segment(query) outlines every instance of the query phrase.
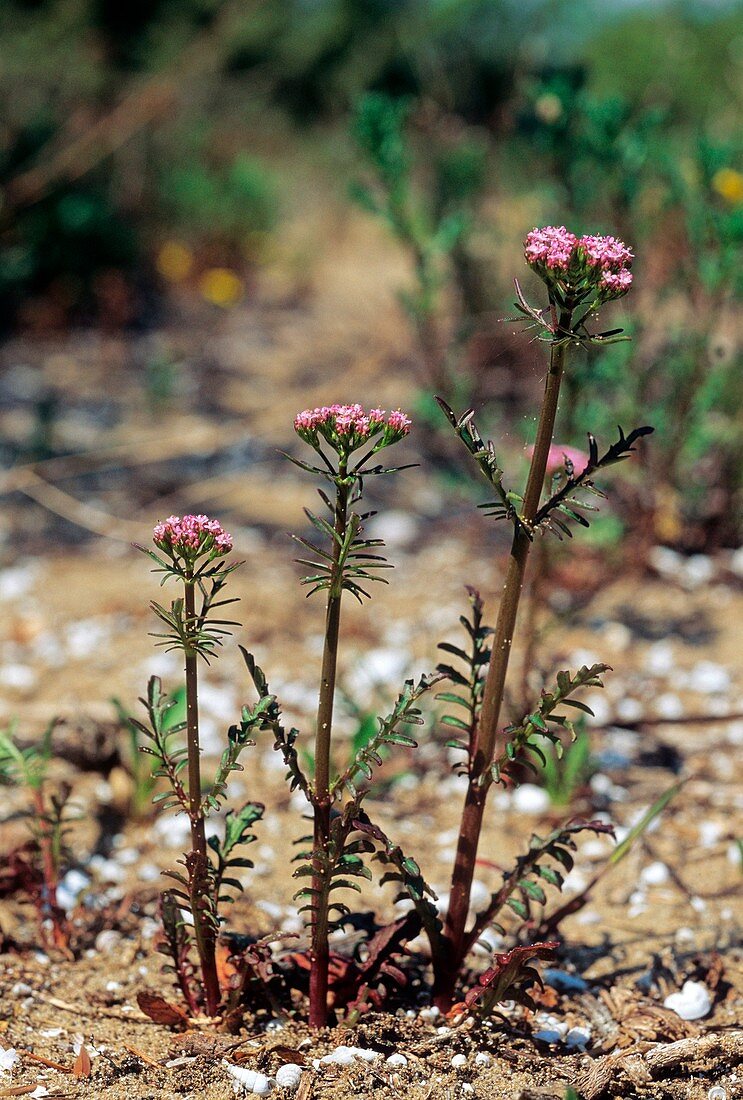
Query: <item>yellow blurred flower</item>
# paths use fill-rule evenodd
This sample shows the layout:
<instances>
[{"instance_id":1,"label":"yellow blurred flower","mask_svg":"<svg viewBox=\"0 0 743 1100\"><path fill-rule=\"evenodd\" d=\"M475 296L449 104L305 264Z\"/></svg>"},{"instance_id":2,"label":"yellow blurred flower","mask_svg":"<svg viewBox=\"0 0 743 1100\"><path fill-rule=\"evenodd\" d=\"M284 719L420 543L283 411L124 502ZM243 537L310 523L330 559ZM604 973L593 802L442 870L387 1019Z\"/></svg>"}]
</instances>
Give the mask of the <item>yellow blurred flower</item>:
<instances>
[{"instance_id":1,"label":"yellow blurred flower","mask_svg":"<svg viewBox=\"0 0 743 1100\"><path fill-rule=\"evenodd\" d=\"M186 279L192 270L194 257L190 249L185 245L176 241L168 241L163 245L158 254L156 264L158 272L166 279L173 282L180 282Z\"/></svg>"},{"instance_id":2,"label":"yellow blurred flower","mask_svg":"<svg viewBox=\"0 0 743 1100\"><path fill-rule=\"evenodd\" d=\"M203 298L213 304L225 308L232 306L239 300L244 290L244 282L235 273L225 268L214 268L206 270L199 281L199 288Z\"/></svg>"},{"instance_id":3,"label":"yellow blurred flower","mask_svg":"<svg viewBox=\"0 0 743 1100\"><path fill-rule=\"evenodd\" d=\"M721 197L731 204L736 205L743 203L743 173L730 168L722 168L716 172L712 180L712 187Z\"/></svg>"},{"instance_id":4,"label":"yellow blurred flower","mask_svg":"<svg viewBox=\"0 0 743 1100\"><path fill-rule=\"evenodd\" d=\"M546 124L550 125L556 123L561 119L564 113L564 108L561 100L555 93L544 93L538 97L535 103L535 113L540 120Z\"/></svg>"}]
</instances>

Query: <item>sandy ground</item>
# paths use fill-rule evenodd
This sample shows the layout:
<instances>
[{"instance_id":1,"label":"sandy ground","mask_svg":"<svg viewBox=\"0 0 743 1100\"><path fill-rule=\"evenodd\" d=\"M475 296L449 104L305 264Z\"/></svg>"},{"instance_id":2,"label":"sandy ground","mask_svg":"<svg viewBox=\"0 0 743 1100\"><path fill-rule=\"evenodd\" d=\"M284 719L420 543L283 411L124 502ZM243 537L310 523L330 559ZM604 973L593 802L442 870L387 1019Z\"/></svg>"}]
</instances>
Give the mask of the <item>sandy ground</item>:
<instances>
[{"instance_id":1,"label":"sandy ground","mask_svg":"<svg viewBox=\"0 0 743 1100\"><path fill-rule=\"evenodd\" d=\"M147 539L152 522L168 512L205 509L226 519L245 565L234 579L240 642L256 654L292 723L311 729L324 613L318 598L306 603L286 530L301 530L314 487L276 455L275 447L292 447L291 417L298 408L340 398L407 407L414 390L405 333L392 296L403 271L377 235L352 222L308 300L288 301L282 290L222 319L205 317L132 340L80 333L47 344L13 341L2 350L7 392L0 427L6 440L26 438L39 382L66 396L55 430L57 447L93 456L37 466L42 482L11 470L21 488L5 512L4 569L0 570L0 717L19 719L18 734L27 743L58 715L56 779L69 781L81 815L69 837L73 860L67 896L76 924L77 960L56 959L40 951L31 911L18 897L0 900L0 924L6 948L0 955L0 1045L21 1055L11 1075L0 1075L0 1097L46 1088L51 1096L224 1098L233 1094L225 1060L271 1075L283 1061L303 1064L301 1097L398 1096L403 1089L415 1100L560 1098L577 1083L584 1097L698 1098L741 1095L741 858L735 841L743 834L743 675L740 658L743 592L731 553L695 563L628 549L556 561L555 610L540 618L533 689L557 669L603 660L615 667L603 691L586 696L597 714L590 731L595 773L566 808L550 805L541 791L522 801L496 791L490 803L478 877L490 888L530 836L573 814L605 814L622 833L675 781L686 782L661 819L561 929L566 940L552 968L581 976L585 986L569 993L549 981L537 1016L515 1009L481 1027L448 1030L425 1014L426 987L416 988L398 1014L367 1018L349 1039L343 1027L309 1040L299 1018L247 1017L243 1035L173 1034L140 1016L136 993L171 990L152 945L160 871L177 860L184 837L180 821L132 818L128 751L110 699L133 711L151 673L174 689L181 677L178 661L154 649L148 600L159 594L146 562L129 544ZM405 677L433 669L441 639L457 640L466 582L481 587L492 622L502 575L504 543L466 489L423 467L371 492L396 570L368 607L344 611L337 752L341 760L362 716L387 706ZM419 751L390 758L368 803L370 813L418 859L437 892L447 890L463 790L432 714L427 716ZM302 934L286 869L303 826L301 802L285 786L268 741L251 750L232 792L267 804L244 894L229 915L231 932ZM234 643L203 677L202 716L206 755L212 758L251 692ZM177 389L167 406L154 412L144 381L153 347L179 361ZM708 988L710 1011L687 1023L662 1003L689 978ZM594 838L582 842L565 894L575 895L605 862L611 843ZM0 819L0 852L26 840L23 792L7 790ZM378 1061L345 1067L312 1062L341 1043L378 1051ZM585 1051L536 1037L556 1021L588 1030ZM393 915L392 896L371 888L359 904L382 917ZM92 1076L74 1076L76 1035L92 1055ZM665 1066L652 1061L654 1052L691 1039ZM522 637L517 640L512 704L518 707ZM405 459L428 461L412 438ZM398 1051L408 1064L394 1068L385 1058ZM514 445L509 460L517 472L521 456Z\"/></svg>"}]
</instances>

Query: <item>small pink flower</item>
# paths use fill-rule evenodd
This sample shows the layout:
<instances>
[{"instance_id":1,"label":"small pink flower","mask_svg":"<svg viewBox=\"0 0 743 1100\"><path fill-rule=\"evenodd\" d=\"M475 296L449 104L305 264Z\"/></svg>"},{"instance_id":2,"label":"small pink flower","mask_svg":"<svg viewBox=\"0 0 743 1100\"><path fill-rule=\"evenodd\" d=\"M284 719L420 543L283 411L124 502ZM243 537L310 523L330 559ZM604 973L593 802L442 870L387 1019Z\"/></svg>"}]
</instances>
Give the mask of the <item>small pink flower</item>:
<instances>
[{"instance_id":1,"label":"small pink flower","mask_svg":"<svg viewBox=\"0 0 743 1100\"><path fill-rule=\"evenodd\" d=\"M613 236L585 235L579 238L563 226L548 226L540 229L536 228L527 235L524 245L525 260L548 285L561 284L563 292L568 289L582 301L593 293L599 302L621 297L632 285L631 267L634 255L624 242Z\"/></svg>"},{"instance_id":2,"label":"small pink flower","mask_svg":"<svg viewBox=\"0 0 743 1100\"><path fill-rule=\"evenodd\" d=\"M627 293L632 284L633 276L631 272L625 268L618 271L604 270L598 285L605 293L605 297L617 298Z\"/></svg>"},{"instance_id":3,"label":"small pink flower","mask_svg":"<svg viewBox=\"0 0 743 1100\"><path fill-rule=\"evenodd\" d=\"M536 228L528 234L524 243L524 253L527 263L533 267L541 266L553 271L567 272L573 259L578 238L564 226L548 226L540 229Z\"/></svg>"},{"instance_id":4,"label":"small pink flower","mask_svg":"<svg viewBox=\"0 0 743 1100\"><path fill-rule=\"evenodd\" d=\"M211 558L221 556L231 551L233 547L232 536L224 531L221 524L205 515L189 515L181 517L173 515L155 526L153 532L153 540L159 548L174 557L181 557L193 562L196 557L209 552Z\"/></svg>"},{"instance_id":5,"label":"small pink flower","mask_svg":"<svg viewBox=\"0 0 743 1100\"><path fill-rule=\"evenodd\" d=\"M551 476L557 473L565 471L567 463L572 466L575 474L580 474L589 465L589 457L585 452L573 447L554 444L549 447L546 471L547 476ZM534 453L534 446L530 445L524 449L530 460Z\"/></svg>"},{"instance_id":6,"label":"small pink flower","mask_svg":"<svg viewBox=\"0 0 743 1100\"><path fill-rule=\"evenodd\" d=\"M389 417L387 421L387 426L393 431L402 435L408 435L412 423L409 417L403 413L399 409L390 413Z\"/></svg>"},{"instance_id":7,"label":"small pink flower","mask_svg":"<svg viewBox=\"0 0 743 1100\"><path fill-rule=\"evenodd\" d=\"M608 236L586 235L579 239L578 244L583 250L589 265L615 271L631 266L634 255L626 245L616 237Z\"/></svg>"},{"instance_id":8,"label":"small pink flower","mask_svg":"<svg viewBox=\"0 0 743 1100\"><path fill-rule=\"evenodd\" d=\"M409 432L411 421L399 409L387 415L384 409L374 408L367 413L359 403L347 405L335 404L302 411L294 417L294 427L300 437L317 448L321 436L336 450L347 454L383 432L382 439L378 441L377 448L395 442Z\"/></svg>"}]
</instances>

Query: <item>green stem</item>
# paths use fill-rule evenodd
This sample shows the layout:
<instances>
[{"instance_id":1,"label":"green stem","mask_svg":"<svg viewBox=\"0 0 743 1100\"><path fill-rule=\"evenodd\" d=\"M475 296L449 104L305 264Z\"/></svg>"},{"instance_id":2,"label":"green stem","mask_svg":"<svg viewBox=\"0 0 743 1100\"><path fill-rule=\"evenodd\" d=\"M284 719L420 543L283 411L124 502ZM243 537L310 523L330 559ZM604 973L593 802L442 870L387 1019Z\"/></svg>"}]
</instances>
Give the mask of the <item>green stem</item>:
<instances>
[{"instance_id":1,"label":"green stem","mask_svg":"<svg viewBox=\"0 0 743 1100\"><path fill-rule=\"evenodd\" d=\"M201 968L204 991L206 1014L214 1017L218 1011L221 997L215 957L216 937L210 899L202 893L208 881L210 862L208 856L201 796L200 748L199 729L197 651L188 645L185 650L186 706L189 792L189 817L190 821L193 865L189 877L196 885L192 901L194 924L194 937ZM196 630L195 587L193 579L188 574L185 578L185 592L184 611L187 631L189 635Z\"/></svg>"},{"instance_id":2,"label":"green stem","mask_svg":"<svg viewBox=\"0 0 743 1100\"><path fill-rule=\"evenodd\" d=\"M555 343L551 346L549 366L535 444L523 502L522 522L516 526L492 645L492 654L484 689L483 700L470 767L470 772L452 878L449 907L444 933L451 949L445 953L444 971L434 976L434 999L439 1008L446 1010L451 1006L457 976L466 951L465 928L469 910L471 889L489 783L487 774L496 754L499 722L506 678L527 562L531 546L531 525L537 512L545 477L549 450L552 441L565 359L566 343ZM564 332L570 328L572 315L568 312L560 316L559 329Z\"/></svg>"},{"instance_id":3,"label":"green stem","mask_svg":"<svg viewBox=\"0 0 743 1100\"><path fill-rule=\"evenodd\" d=\"M348 513L349 486L343 483L347 469L346 462L340 460L335 509L332 571L326 611L326 622L315 743L315 776L312 798L314 822L313 850L323 855L313 859L312 893L312 922L309 1023L311 1027L324 1027L327 1022L328 969L329 965L328 923L328 906L329 898L327 872L329 854L331 797L330 790L330 752L339 637L342 589L341 562L342 545L346 532Z\"/></svg>"}]
</instances>

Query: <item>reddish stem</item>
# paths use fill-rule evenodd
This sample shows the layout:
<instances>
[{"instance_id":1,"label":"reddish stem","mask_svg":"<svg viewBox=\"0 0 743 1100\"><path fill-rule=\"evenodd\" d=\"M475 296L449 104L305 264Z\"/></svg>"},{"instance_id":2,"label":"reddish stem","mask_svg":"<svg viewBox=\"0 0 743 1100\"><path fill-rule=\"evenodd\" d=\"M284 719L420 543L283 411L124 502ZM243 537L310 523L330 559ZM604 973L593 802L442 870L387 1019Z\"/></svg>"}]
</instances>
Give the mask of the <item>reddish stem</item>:
<instances>
[{"instance_id":1,"label":"reddish stem","mask_svg":"<svg viewBox=\"0 0 743 1100\"><path fill-rule=\"evenodd\" d=\"M523 502L522 522L515 529L502 597L493 638L492 654L486 680L461 822L459 839L451 882L450 901L444 932L449 949L443 953L443 961L434 977L434 1001L441 1010L448 1011L453 1001L457 977L468 948L465 933L470 903L470 897L487 795L490 784L487 772L496 756L501 707L526 567L531 545L530 528L538 509L553 435L565 358L566 344L558 341L551 346L549 366L535 444ZM571 315L567 312L559 318L559 329L563 332L570 329Z\"/></svg>"}]
</instances>

